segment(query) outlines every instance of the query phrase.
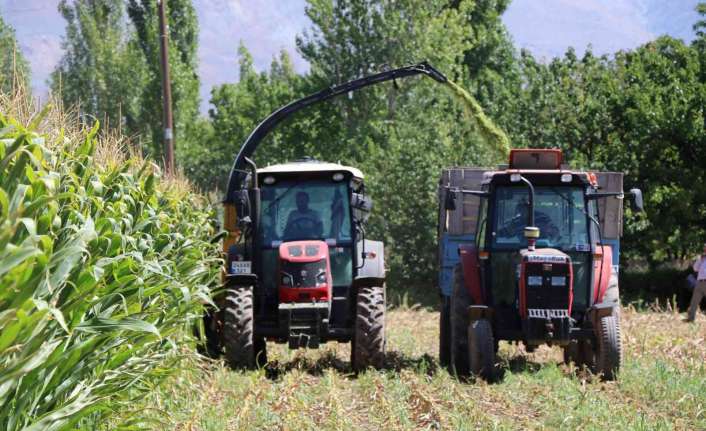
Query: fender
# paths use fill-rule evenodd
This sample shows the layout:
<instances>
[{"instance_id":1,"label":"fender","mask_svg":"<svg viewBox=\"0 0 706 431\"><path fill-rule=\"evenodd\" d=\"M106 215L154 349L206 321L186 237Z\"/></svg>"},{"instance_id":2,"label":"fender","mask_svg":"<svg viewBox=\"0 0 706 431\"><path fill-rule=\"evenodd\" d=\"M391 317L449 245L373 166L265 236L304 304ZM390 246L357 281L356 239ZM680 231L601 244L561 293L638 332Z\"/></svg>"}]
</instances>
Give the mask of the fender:
<instances>
[{"instance_id":1,"label":"fender","mask_svg":"<svg viewBox=\"0 0 706 431\"><path fill-rule=\"evenodd\" d=\"M386 276L385 272L384 249L384 244L379 241L367 240L359 241L356 248L357 252L361 252L360 258L362 258L362 265L358 270L353 282L353 286L360 287L384 286ZM366 257L361 256L363 251Z\"/></svg>"},{"instance_id":2,"label":"fender","mask_svg":"<svg viewBox=\"0 0 706 431\"><path fill-rule=\"evenodd\" d=\"M480 280L480 270L478 256L478 251L475 244L461 244L459 247L460 263L462 268L464 281L466 287L471 297L473 305L486 305L485 298L485 293Z\"/></svg>"},{"instance_id":3,"label":"fender","mask_svg":"<svg viewBox=\"0 0 706 431\"><path fill-rule=\"evenodd\" d=\"M594 304L602 303L612 277L612 247L604 245L600 245L596 250L593 262L593 296Z\"/></svg>"}]
</instances>

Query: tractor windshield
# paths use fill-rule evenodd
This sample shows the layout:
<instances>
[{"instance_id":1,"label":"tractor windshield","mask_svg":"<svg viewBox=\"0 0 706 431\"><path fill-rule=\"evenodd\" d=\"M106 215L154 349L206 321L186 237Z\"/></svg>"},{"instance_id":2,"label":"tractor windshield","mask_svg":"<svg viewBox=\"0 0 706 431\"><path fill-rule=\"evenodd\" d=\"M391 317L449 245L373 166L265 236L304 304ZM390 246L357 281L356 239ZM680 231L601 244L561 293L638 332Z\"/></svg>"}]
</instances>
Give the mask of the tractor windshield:
<instances>
[{"instance_id":1,"label":"tractor windshield","mask_svg":"<svg viewBox=\"0 0 706 431\"><path fill-rule=\"evenodd\" d=\"M584 193L582 188L565 186L555 187L535 187L534 207L535 211L535 224L540 230L540 237L537 243L537 247L548 247L560 249L567 251L590 251L588 228L588 221L585 205ZM495 210L492 237L493 249L516 249L526 247L527 243L522 231L528 222L529 198L529 191L525 186L498 187L495 196Z\"/></svg>"},{"instance_id":2,"label":"tractor windshield","mask_svg":"<svg viewBox=\"0 0 706 431\"><path fill-rule=\"evenodd\" d=\"M351 236L349 202L347 183L322 180L283 180L271 185L264 185L261 194L261 238L266 246L282 241L305 240L334 240L338 243L345 243L352 240Z\"/></svg>"}]
</instances>

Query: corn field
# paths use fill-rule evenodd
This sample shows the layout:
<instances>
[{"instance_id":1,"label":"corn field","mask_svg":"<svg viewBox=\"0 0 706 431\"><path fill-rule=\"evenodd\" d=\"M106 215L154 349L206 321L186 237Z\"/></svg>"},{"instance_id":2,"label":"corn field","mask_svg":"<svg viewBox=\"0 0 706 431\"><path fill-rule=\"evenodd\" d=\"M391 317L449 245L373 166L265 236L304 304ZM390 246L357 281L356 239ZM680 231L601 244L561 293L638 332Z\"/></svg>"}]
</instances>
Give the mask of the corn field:
<instances>
[{"instance_id":1,"label":"corn field","mask_svg":"<svg viewBox=\"0 0 706 431\"><path fill-rule=\"evenodd\" d=\"M210 296L209 291L218 274L219 262L211 211L197 196L174 181L162 180L154 164L135 158L125 160L114 155L97 160L96 155L102 151L97 127L70 136L55 128L49 135L35 131L43 116L39 115L28 125L0 114L0 430L57 430L78 428L93 429L117 410L124 414L174 368L172 364L193 350L188 343L193 325Z\"/></svg>"}]
</instances>

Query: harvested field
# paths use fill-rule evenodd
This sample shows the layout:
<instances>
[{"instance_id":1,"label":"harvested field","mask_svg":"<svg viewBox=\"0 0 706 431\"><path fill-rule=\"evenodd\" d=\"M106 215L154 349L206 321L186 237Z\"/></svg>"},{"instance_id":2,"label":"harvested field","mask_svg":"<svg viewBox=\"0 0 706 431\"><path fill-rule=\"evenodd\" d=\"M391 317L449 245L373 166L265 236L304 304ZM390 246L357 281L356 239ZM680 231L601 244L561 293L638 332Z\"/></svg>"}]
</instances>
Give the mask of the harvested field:
<instances>
[{"instance_id":1,"label":"harvested field","mask_svg":"<svg viewBox=\"0 0 706 431\"><path fill-rule=\"evenodd\" d=\"M151 418L166 429L197 430L281 429L286 430L322 429L403 430L430 429L645 429L706 429L706 315L694 324L682 323L680 314L656 310L638 312L630 307L622 312L626 353L624 366L618 382L603 382L588 373L560 363L562 356L560 348L542 347L530 355L514 345L501 343L500 357L503 375L499 383L459 382L438 366L438 313L421 309L395 309L388 313L388 369L382 372L370 371L355 377L348 363L349 345L329 344L318 351L288 351L282 346L269 344L270 363L265 369L251 372L232 372L219 363L188 362L179 374L145 402Z\"/></svg>"}]
</instances>

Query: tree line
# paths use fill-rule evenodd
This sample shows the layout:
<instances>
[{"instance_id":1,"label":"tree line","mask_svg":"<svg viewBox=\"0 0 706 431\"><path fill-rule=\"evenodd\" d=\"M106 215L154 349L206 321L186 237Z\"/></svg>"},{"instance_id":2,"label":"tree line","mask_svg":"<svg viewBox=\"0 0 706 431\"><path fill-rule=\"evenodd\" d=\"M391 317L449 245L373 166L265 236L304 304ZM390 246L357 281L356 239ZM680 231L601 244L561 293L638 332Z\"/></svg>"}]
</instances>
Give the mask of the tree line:
<instances>
[{"instance_id":1,"label":"tree line","mask_svg":"<svg viewBox=\"0 0 706 431\"><path fill-rule=\"evenodd\" d=\"M510 0L307 0L306 13L313 25L296 37L297 50L311 67L306 73L296 73L288 54L283 50L266 71L257 71L247 47L232 40L240 80L212 88L208 116L199 115L197 60L198 22L190 0L167 1L174 100L177 162L185 174L203 190L222 190L239 145L259 121L279 106L319 89L391 67L427 60L471 92L487 113L509 136L513 147L560 147L572 166L626 172L625 187L642 187L648 210L644 215L628 213L623 250L629 261L645 263L651 269L686 258L706 239L706 19L706 4L697 5L701 19L693 24L695 37L691 44L665 35L631 50L598 56L589 49L579 57L573 49L548 62L540 61L527 51L516 49L501 20ZM367 235L386 241L392 286L430 285L435 282L436 264L437 185L441 168L454 165L494 165L502 161L487 147L455 98L432 80L414 79L373 87L298 114L265 140L255 157L259 166L305 156L357 166L365 172L368 189L376 202ZM154 1L65 0L58 6L67 23L63 58L52 75L51 84L66 105L78 105L84 115L95 117L130 134L143 152L161 158L161 104L156 5Z\"/></svg>"}]
</instances>

